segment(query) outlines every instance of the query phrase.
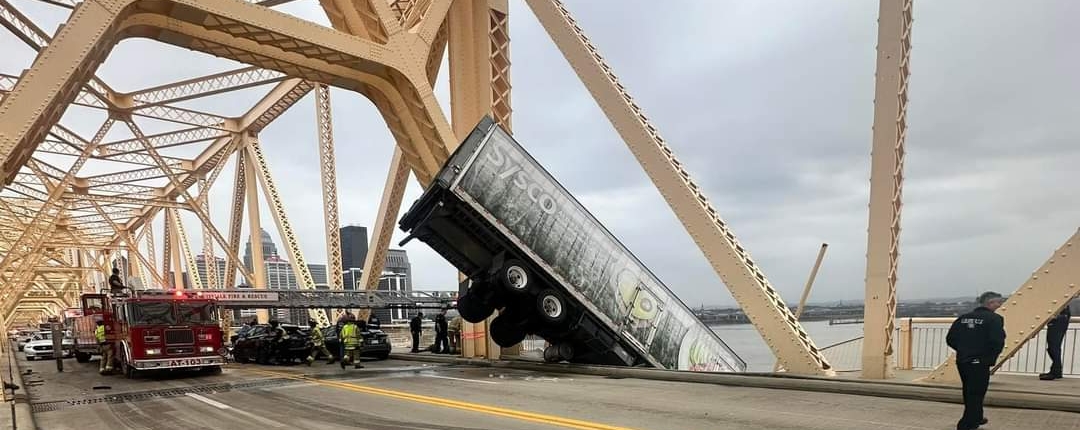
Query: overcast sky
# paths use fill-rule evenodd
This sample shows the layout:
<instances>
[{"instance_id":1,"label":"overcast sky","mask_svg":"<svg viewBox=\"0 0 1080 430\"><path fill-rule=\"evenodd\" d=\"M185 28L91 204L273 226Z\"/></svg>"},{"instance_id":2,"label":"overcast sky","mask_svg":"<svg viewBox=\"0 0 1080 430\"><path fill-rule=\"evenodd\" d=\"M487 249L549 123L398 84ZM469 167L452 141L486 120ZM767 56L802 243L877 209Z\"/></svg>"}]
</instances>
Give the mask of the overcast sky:
<instances>
[{"instance_id":1,"label":"overcast sky","mask_svg":"<svg viewBox=\"0 0 1080 430\"><path fill-rule=\"evenodd\" d=\"M857 300L863 297L876 35L877 2L745 0L619 1L565 0L567 6L770 279L789 302L796 302L822 241L830 245L810 300ZM987 289L1011 292L1080 225L1080 193L1078 189L1080 69L1075 40L1080 40L1080 3L1064 0L965 0L948 2L916 2L898 297L902 299L968 295ZM688 305L734 304L733 299L524 3L511 0L512 75L515 136ZM326 263L313 98L308 96L263 132L261 141L308 263ZM341 223L372 226L394 141L369 101L356 94L333 91ZM97 74L118 90L126 91L241 66L235 63L146 40L128 40L116 48ZM455 270L420 241L406 246L418 289L454 289ZM238 116L268 89L264 87L186 105ZM34 53L8 34L0 38L0 71L14 75L31 64ZM213 190L213 216L222 232L227 231L232 163ZM52 32L65 14L63 10L26 0L15 2ZM104 116L99 113L73 107L63 119L89 138ZM299 0L278 9L328 25L316 0ZM183 216L194 247L201 243L195 216ZM264 205L262 221L284 253L284 246ZM421 191L412 179L402 207L407 208ZM445 71L436 90L446 109L448 98ZM191 156L193 150L177 150L166 155ZM161 126L140 122L150 132Z\"/></svg>"}]
</instances>

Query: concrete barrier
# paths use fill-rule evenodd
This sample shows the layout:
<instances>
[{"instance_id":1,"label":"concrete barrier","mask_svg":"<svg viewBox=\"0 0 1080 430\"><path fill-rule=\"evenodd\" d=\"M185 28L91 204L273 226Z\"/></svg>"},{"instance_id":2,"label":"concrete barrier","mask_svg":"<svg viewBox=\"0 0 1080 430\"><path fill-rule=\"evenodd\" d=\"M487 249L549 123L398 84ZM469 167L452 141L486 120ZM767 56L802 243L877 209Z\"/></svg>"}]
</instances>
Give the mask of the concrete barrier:
<instances>
[{"instance_id":1,"label":"concrete barrier","mask_svg":"<svg viewBox=\"0 0 1080 430\"><path fill-rule=\"evenodd\" d=\"M15 350L14 346L8 341L8 347L0 352L0 379L6 382L12 383L20 387L15 393L13 399L6 399L5 410L0 415L7 415L9 419L0 421L0 429L5 430L11 429L24 430L37 430L34 422L28 396L17 361L14 356L10 357L10 362L15 366L9 370L9 359L8 354ZM14 405L14 413L11 407L12 401ZM15 419L10 419L13 412ZM4 390L7 396L8 391Z\"/></svg>"},{"instance_id":2,"label":"concrete barrier","mask_svg":"<svg viewBox=\"0 0 1080 430\"><path fill-rule=\"evenodd\" d=\"M960 387L931 385L903 382L873 381L765 373L714 373L679 371L645 368L558 364L519 360L497 360L471 359L423 354L391 354L394 359L447 363L464 365L599 376L614 378L628 378L760 388L807 391L906 399L963 404ZM1023 391L990 389L985 400L985 406L998 407L1080 412L1080 395L1051 394Z\"/></svg>"}]
</instances>

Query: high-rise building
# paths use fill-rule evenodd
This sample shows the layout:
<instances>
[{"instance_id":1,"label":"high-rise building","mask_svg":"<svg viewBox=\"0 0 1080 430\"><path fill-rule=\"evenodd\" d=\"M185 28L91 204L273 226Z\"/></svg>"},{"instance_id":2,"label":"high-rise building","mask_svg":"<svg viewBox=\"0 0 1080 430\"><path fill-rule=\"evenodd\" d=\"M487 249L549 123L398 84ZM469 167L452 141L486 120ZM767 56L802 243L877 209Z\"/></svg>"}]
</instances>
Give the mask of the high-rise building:
<instances>
[{"instance_id":1,"label":"high-rise building","mask_svg":"<svg viewBox=\"0 0 1080 430\"><path fill-rule=\"evenodd\" d=\"M207 286L210 273L216 273L220 288L233 288L234 286L221 285L225 281L226 264L225 259L220 257L214 257L216 265L212 263L208 265L216 268L217 269L213 272L208 271L207 257L203 254L197 254L195 260L198 274L201 281L203 282L204 286Z\"/></svg>"},{"instance_id":2,"label":"high-rise building","mask_svg":"<svg viewBox=\"0 0 1080 430\"><path fill-rule=\"evenodd\" d=\"M264 259L269 259L273 257L278 257L278 253L275 245L268 232L264 229L260 229L261 233L261 245ZM251 247L252 245L251 238L249 235L249 239L245 247L245 252L243 262L250 270L252 267L252 256Z\"/></svg>"},{"instance_id":3,"label":"high-rise building","mask_svg":"<svg viewBox=\"0 0 1080 430\"><path fill-rule=\"evenodd\" d=\"M342 262L342 269L346 270L350 268L362 268L368 251L368 237L366 227L354 225L348 225L339 229L341 244Z\"/></svg>"},{"instance_id":4,"label":"high-rise building","mask_svg":"<svg viewBox=\"0 0 1080 430\"><path fill-rule=\"evenodd\" d=\"M308 264L307 266L310 273L316 286L316 287L325 286L328 284L327 271L327 265L323 264Z\"/></svg>"}]
</instances>

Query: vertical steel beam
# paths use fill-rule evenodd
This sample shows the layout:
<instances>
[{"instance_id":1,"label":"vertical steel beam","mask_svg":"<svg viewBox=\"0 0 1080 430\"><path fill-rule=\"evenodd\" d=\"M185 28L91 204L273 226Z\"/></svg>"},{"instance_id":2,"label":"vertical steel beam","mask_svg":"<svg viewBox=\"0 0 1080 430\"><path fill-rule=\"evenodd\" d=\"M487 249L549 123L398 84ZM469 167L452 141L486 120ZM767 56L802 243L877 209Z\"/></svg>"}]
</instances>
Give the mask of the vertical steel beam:
<instances>
[{"instance_id":1,"label":"vertical steel beam","mask_svg":"<svg viewBox=\"0 0 1080 430\"><path fill-rule=\"evenodd\" d=\"M164 289L176 288L170 275L170 267L172 259L172 243L174 240L171 231L171 215L166 211L164 218L163 237L162 268L162 274L163 278L167 283L161 286Z\"/></svg>"},{"instance_id":2,"label":"vertical steel beam","mask_svg":"<svg viewBox=\"0 0 1080 430\"><path fill-rule=\"evenodd\" d=\"M447 16L451 104L451 126L458 140L463 140L482 117L489 114L507 128L510 124L509 86L509 43L507 22L508 12L504 1L478 0L455 1L451 6ZM498 359L503 351L486 335L494 315L484 322L475 324L464 322L462 329L462 352L464 356ZM464 275L459 274L459 283L464 281Z\"/></svg>"},{"instance_id":3,"label":"vertical steel beam","mask_svg":"<svg viewBox=\"0 0 1080 430\"><path fill-rule=\"evenodd\" d=\"M330 290L343 290L342 263L340 233L339 210L337 192L335 151L330 94L330 88L323 84L317 84L315 101L319 143L321 183L322 189L326 254L327 262L327 279ZM333 317L337 319L344 313L344 309L335 309Z\"/></svg>"},{"instance_id":4,"label":"vertical steel beam","mask_svg":"<svg viewBox=\"0 0 1080 430\"><path fill-rule=\"evenodd\" d=\"M256 186L254 163L245 157L244 163L238 163L238 168L242 166L244 170L245 193L247 200L247 206L249 230L249 244L251 251L251 263L254 276L252 287L256 289L267 289L266 273L261 243L261 226L258 193ZM264 324L269 321L269 315L267 309L258 309L257 314L258 323ZM253 142L254 138L245 133L243 147L245 148Z\"/></svg>"},{"instance_id":5,"label":"vertical steel beam","mask_svg":"<svg viewBox=\"0 0 1080 430\"><path fill-rule=\"evenodd\" d=\"M181 263L180 236L177 227L177 223L176 219L179 215L173 210L166 211L166 228L171 236L170 249L172 275L173 288L177 290L184 290L183 275L183 271Z\"/></svg>"},{"instance_id":6,"label":"vertical steel beam","mask_svg":"<svg viewBox=\"0 0 1080 430\"><path fill-rule=\"evenodd\" d=\"M228 246L224 248L224 252L239 256L239 250L242 239L242 227L246 194L248 188L246 184L246 158L243 151L237 151L236 156L236 161L232 200L230 212L230 224ZM254 276L249 268L234 263L234 259L226 259L226 269L224 274L223 287L228 288L235 288L236 271L241 270L248 285L254 286Z\"/></svg>"},{"instance_id":7,"label":"vertical steel beam","mask_svg":"<svg viewBox=\"0 0 1080 430\"><path fill-rule=\"evenodd\" d=\"M156 256L156 252L154 239L152 219L149 219L144 225L145 238L147 249L148 264L152 265ZM160 274L151 266L150 266L153 273L155 273L154 280L158 284L152 287L160 290L165 288L164 274ZM148 284L146 288L151 288Z\"/></svg>"},{"instance_id":8,"label":"vertical steel beam","mask_svg":"<svg viewBox=\"0 0 1080 430\"><path fill-rule=\"evenodd\" d=\"M195 257L192 251L178 211L174 207L166 209L171 212L175 230L185 262L187 266L187 271L191 286L195 289L203 289L203 284L200 276L198 272Z\"/></svg>"},{"instance_id":9,"label":"vertical steel beam","mask_svg":"<svg viewBox=\"0 0 1080 430\"><path fill-rule=\"evenodd\" d=\"M864 335L862 355L862 377L869 379L886 379L892 377L894 351L892 339L895 326L897 269L899 254L900 217L906 130L907 86L908 81L912 19L912 0L880 0L878 26L877 65L871 162L869 217L864 309Z\"/></svg>"},{"instance_id":10,"label":"vertical steel beam","mask_svg":"<svg viewBox=\"0 0 1080 430\"><path fill-rule=\"evenodd\" d=\"M262 153L257 139L251 139L246 146L251 164L258 167L255 171L266 198L276 225L288 252L290 261L300 289L315 289L314 282L301 250L296 236L292 229L279 194L273 181L269 167ZM310 317L321 326L327 326L331 324L329 318L324 309L308 309Z\"/></svg>"},{"instance_id":11,"label":"vertical steel beam","mask_svg":"<svg viewBox=\"0 0 1080 430\"><path fill-rule=\"evenodd\" d=\"M1027 342L1044 328L1047 322L1059 313L1080 291L1080 229L1078 229L1038 268L1032 272L1031 276L1012 293L997 312L1005 319L1006 344L993 371L995 371L1018 352ZM955 366L955 353L950 353L949 357L922 380L933 382L955 382L960 379Z\"/></svg>"},{"instance_id":12,"label":"vertical steel beam","mask_svg":"<svg viewBox=\"0 0 1080 430\"><path fill-rule=\"evenodd\" d=\"M214 254L214 249L212 235L210 232L210 226L204 225L202 227L203 254L206 271L207 279L205 280L207 288L214 289L219 288L219 279L218 268ZM199 179L199 191L201 195L199 199L203 211L210 215L209 191L210 182L205 179ZM224 165L223 160L218 166ZM220 171L219 167L216 171Z\"/></svg>"},{"instance_id":13,"label":"vertical steel beam","mask_svg":"<svg viewBox=\"0 0 1080 430\"><path fill-rule=\"evenodd\" d=\"M790 373L825 375L833 374L831 367L781 297L719 214L679 160L638 106L560 1L556 0L525 0L647 174L750 319L785 369Z\"/></svg>"}]
</instances>

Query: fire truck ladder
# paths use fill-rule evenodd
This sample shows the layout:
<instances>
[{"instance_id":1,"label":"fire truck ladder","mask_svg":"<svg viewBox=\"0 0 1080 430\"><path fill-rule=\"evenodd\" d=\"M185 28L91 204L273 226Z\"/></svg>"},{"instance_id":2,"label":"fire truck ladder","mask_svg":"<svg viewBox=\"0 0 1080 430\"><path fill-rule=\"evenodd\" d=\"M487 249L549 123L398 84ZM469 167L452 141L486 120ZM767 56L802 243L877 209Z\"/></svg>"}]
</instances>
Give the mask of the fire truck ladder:
<instances>
[{"instance_id":1,"label":"fire truck ladder","mask_svg":"<svg viewBox=\"0 0 1080 430\"><path fill-rule=\"evenodd\" d=\"M216 299L220 307L231 309L246 309L269 308L294 309L440 309L456 306L458 291L389 291L270 289L204 289L195 291L185 291L191 294L197 294L202 297Z\"/></svg>"}]
</instances>

